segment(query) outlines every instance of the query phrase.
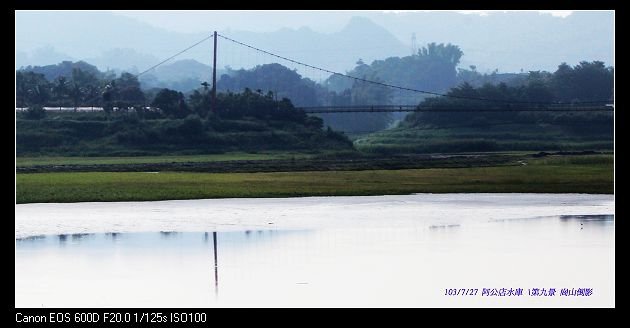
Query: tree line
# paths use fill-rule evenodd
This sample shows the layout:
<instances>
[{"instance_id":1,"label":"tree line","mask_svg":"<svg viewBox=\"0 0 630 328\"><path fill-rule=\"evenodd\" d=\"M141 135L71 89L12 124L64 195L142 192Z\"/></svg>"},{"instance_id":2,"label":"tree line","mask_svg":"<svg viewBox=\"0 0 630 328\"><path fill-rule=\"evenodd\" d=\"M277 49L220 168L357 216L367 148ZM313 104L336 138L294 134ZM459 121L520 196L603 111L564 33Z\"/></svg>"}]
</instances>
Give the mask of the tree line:
<instances>
[{"instance_id":1,"label":"tree line","mask_svg":"<svg viewBox=\"0 0 630 328\"><path fill-rule=\"evenodd\" d=\"M433 125L440 126L458 124L485 125L500 122L508 122L539 123L543 122L568 125L590 123L591 128L599 123L610 125L612 118L611 113L601 112L585 112L581 113L553 111L554 108L576 105L605 105L613 102L614 84L614 68L605 66L601 61L584 61L572 67L563 62L554 73L537 71L531 71L520 85L509 86L505 83L494 84L486 83L479 87L473 87L468 81L446 92L447 97L434 97L426 99L419 104L419 108L433 111L413 113L406 117L403 126L418 126ZM513 111L519 109L530 109L547 108L546 112ZM448 112L453 109L471 110L462 112ZM499 111L493 112L474 111L493 109Z\"/></svg>"},{"instance_id":2,"label":"tree line","mask_svg":"<svg viewBox=\"0 0 630 328\"><path fill-rule=\"evenodd\" d=\"M369 65L359 60L356 67L347 74L358 78L436 92L445 92L451 95L472 98L485 98L518 102L574 102L596 100L608 100L612 98L614 69L599 61L582 62L573 67L563 62L554 73L540 71L510 75L511 81L493 83L502 79L497 73L481 75L471 65L471 70L456 69L464 52L456 45L431 43L411 56L389 58L375 61ZM295 110L296 106L340 106L420 103L424 107L495 107L498 103L473 101L451 98L430 98L418 93L404 93L374 84L333 75L321 85L280 64L265 64L252 69L228 70L218 80L217 110L211 114L234 118L240 116L284 118L291 120L306 121L306 115ZM116 76L111 72L101 73L95 67L83 62L74 63L64 62L58 65L21 69L16 72L16 107L30 107L26 117L39 118L46 115L41 106L77 107L82 105L103 107L106 112L134 110L141 118L162 117L181 118L191 114L208 117L211 106L209 84L186 93L161 88L143 89L136 76L127 72ZM374 131L383 129L392 124L396 116L389 113L356 113L354 114L319 114L324 124L343 131ZM404 124L415 124L464 121L470 118L481 122L501 116L477 115L473 118L464 113L418 113L407 116Z\"/></svg>"}]
</instances>

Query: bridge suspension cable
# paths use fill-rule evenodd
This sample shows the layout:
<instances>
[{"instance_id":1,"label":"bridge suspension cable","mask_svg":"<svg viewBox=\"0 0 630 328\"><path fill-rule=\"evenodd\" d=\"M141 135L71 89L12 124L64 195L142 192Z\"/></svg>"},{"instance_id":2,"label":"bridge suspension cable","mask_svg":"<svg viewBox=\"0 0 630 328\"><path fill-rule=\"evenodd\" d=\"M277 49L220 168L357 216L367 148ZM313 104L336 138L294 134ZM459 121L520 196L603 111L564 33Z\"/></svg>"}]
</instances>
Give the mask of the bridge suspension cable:
<instances>
[{"instance_id":1,"label":"bridge suspension cable","mask_svg":"<svg viewBox=\"0 0 630 328\"><path fill-rule=\"evenodd\" d=\"M212 38L214 37L214 33L207 37L186 48L183 50L173 55L153 66L140 73L135 75L135 77L138 77L148 72L165 63L176 57L193 48L207 40Z\"/></svg>"},{"instance_id":2,"label":"bridge suspension cable","mask_svg":"<svg viewBox=\"0 0 630 328\"><path fill-rule=\"evenodd\" d=\"M528 107L512 108L508 107L500 108L422 108L417 106L407 105L403 106L389 105L382 105L380 106L333 106L311 107L297 107L306 113L313 114L340 113L375 112L436 112L440 113L449 112L469 112L473 113L482 112L495 112L499 113L520 112L545 112L549 113L558 112L613 112L612 107L604 106L559 107Z\"/></svg>"},{"instance_id":3,"label":"bridge suspension cable","mask_svg":"<svg viewBox=\"0 0 630 328\"><path fill-rule=\"evenodd\" d=\"M335 75L355 80L391 88L413 92L443 97L462 99L505 103L520 104L543 105L555 105L562 104L566 105L571 104L605 104L611 102L607 100L595 101L586 101L569 103L559 102L539 102L523 101L498 99L451 95L401 86L365 79L337 72L323 68L311 65L295 60L279 55L227 37L221 34L217 34L219 37L243 46L284 60L303 66Z\"/></svg>"},{"instance_id":4,"label":"bridge suspension cable","mask_svg":"<svg viewBox=\"0 0 630 328\"><path fill-rule=\"evenodd\" d=\"M209 39L213 38L214 37L214 33L206 37L199 41L171 56L167 58L145 70L140 73L133 75L137 78L146 73L171 60L176 57L195 47ZM89 103L102 97L102 95L98 95L96 96L91 98L85 101L85 102ZM105 85L110 85L113 80L115 80L115 78L111 80Z\"/></svg>"},{"instance_id":5,"label":"bridge suspension cable","mask_svg":"<svg viewBox=\"0 0 630 328\"><path fill-rule=\"evenodd\" d=\"M258 48L230 38L216 32L217 36L234 43L268 55L285 60L289 62L323 72L355 80L400 90L426 94L443 97L494 102L508 104L551 105L566 105L593 104L607 104L611 101L606 100L598 101L585 101L568 103L558 102L537 102L497 99L474 97L452 95L422 90L375 81L357 77L337 72L298 61ZM393 112L432 111L425 109L418 109L413 106L391 106L396 108L384 108L389 106L374 106L382 109L377 109L373 108L367 109L368 106L359 106L356 108L341 108L336 107L336 109L319 107L303 108L307 113L330 113L353 112ZM214 37L213 33L145 70L140 73L134 75L136 78L152 70L208 40ZM576 108L578 109L554 109L558 111L586 111L588 110ZM542 111L542 109L517 109L520 111ZM591 109L595 111L612 111L612 107L609 109ZM101 94L86 101L90 102L101 97ZM453 109L453 110L441 109L441 111L464 111ZM506 111L489 109L484 111ZM479 110L467 110L470 111L481 111ZM113 81L109 81L109 84Z\"/></svg>"}]
</instances>

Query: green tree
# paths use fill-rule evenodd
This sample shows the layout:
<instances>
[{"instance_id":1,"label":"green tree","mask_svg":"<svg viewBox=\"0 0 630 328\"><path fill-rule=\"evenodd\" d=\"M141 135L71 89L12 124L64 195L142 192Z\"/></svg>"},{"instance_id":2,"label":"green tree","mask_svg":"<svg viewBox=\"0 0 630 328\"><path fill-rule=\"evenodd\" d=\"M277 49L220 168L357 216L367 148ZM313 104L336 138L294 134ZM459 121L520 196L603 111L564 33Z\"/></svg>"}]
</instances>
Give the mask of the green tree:
<instances>
[{"instance_id":1,"label":"green tree","mask_svg":"<svg viewBox=\"0 0 630 328\"><path fill-rule=\"evenodd\" d=\"M104 103L104 109L107 111L112 111L115 107L120 111L125 111L132 107L136 108L144 106L146 99L145 95L140 88L140 84L135 76L132 74L126 72L121 74L121 76L115 79L105 86L104 91L102 95L102 99Z\"/></svg>"},{"instance_id":2,"label":"green tree","mask_svg":"<svg viewBox=\"0 0 630 328\"><path fill-rule=\"evenodd\" d=\"M86 105L93 106L98 98L98 92L101 82L95 74L89 71L85 71L80 68L73 68L72 71L69 95L73 102L75 109L80 105ZM83 103L88 102L90 103Z\"/></svg>"},{"instance_id":3,"label":"green tree","mask_svg":"<svg viewBox=\"0 0 630 328\"><path fill-rule=\"evenodd\" d=\"M16 106L21 107L26 107L30 105L46 105L44 104L51 99L51 85L42 74L32 72L16 71Z\"/></svg>"},{"instance_id":4,"label":"green tree","mask_svg":"<svg viewBox=\"0 0 630 328\"><path fill-rule=\"evenodd\" d=\"M583 61L574 67L569 66L565 63L561 64L551 78L552 91L557 99L564 102L581 101L603 101L612 100L614 81L614 69L611 67L606 67L604 63L600 61L587 62Z\"/></svg>"},{"instance_id":5,"label":"green tree","mask_svg":"<svg viewBox=\"0 0 630 328\"><path fill-rule=\"evenodd\" d=\"M69 97L70 89L70 83L65 76L59 76L53 83L52 91L53 95L53 100L56 106L65 106L68 104L67 101Z\"/></svg>"},{"instance_id":6,"label":"green tree","mask_svg":"<svg viewBox=\"0 0 630 328\"><path fill-rule=\"evenodd\" d=\"M201 117L206 117L210 111L212 106L211 101L211 95L208 89L206 88L201 90L198 89L193 91L189 96L188 104L189 104L191 111L197 113Z\"/></svg>"},{"instance_id":7,"label":"green tree","mask_svg":"<svg viewBox=\"0 0 630 328\"><path fill-rule=\"evenodd\" d=\"M180 92L168 89L161 89L157 94L151 104L152 107L156 107L165 115L169 117L176 118L181 118L185 117L190 113L183 94Z\"/></svg>"},{"instance_id":8,"label":"green tree","mask_svg":"<svg viewBox=\"0 0 630 328\"><path fill-rule=\"evenodd\" d=\"M298 74L296 70L292 70L280 64L274 63L268 64L260 65L250 70L229 70L227 74L222 75L218 83L218 91L229 92L242 92L247 88L263 95L271 91L277 99L286 98L290 99L293 104L297 106L316 106L322 104L318 98L318 93L324 88L313 81Z\"/></svg>"}]
</instances>

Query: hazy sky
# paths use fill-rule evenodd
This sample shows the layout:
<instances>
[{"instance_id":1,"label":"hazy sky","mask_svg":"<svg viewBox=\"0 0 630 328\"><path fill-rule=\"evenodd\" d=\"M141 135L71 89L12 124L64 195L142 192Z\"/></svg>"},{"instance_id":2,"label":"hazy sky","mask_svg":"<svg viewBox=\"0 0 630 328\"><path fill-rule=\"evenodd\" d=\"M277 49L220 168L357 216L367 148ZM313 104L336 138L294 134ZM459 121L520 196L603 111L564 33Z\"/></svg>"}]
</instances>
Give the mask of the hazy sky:
<instances>
[{"instance_id":1,"label":"hazy sky","mask_svg":"<svg viewBox=\"0 0 630 328\"><path fill-rule=\"evenodd\" d=\"M213 11L164 11L154 10L152 11L113 11L116 13L137 19L155 26L180 32L204 32L210 30L223 30L227 29L246 30L261 32L268 32L277 30L284 27L295 28L306 26L318 32L334 32L342 28L351 17L359 15L367 17L378 23L382 23L379 18L394 15L405 15L414 11L382 11L330 10L294 11L288 10L280 11L276 10L264 11L231 10ZM565 18L571 11L539 11L539 12ZM466 14L486 15L496 13L501 11L457 11Z\"/></svg>"},{"instance_id":2,"label":"hazy sky","mask_svg":"<svg viewBox=\"0 0 630 328\"><path fill-rule=\"evenodd\" d=\"M317 64L328 69L343 71L351 68L359 58L369 62L394 56L404 56L412 53L412 45L423 46L431 42L450 43L459 46L465 54L461 60L460 67L476 66L482 73L498 69L502 72L515 72L533 70L554 70L562 61L575 66L581 60L599 60L614 65L614 13L610 11L432 11L283 10L264 11L244 10L197 11L154 11L16 11L16 68L26 65L49 65L65 60L84 60L104 69L113 67L125 69L147 67L170 55L178 52L215 31L310 64ZM204 45L188 51L177 59L194 59L208 65L207 50ZM244 64L235 59L231 66Z\"/></svg>"}]
</instances>

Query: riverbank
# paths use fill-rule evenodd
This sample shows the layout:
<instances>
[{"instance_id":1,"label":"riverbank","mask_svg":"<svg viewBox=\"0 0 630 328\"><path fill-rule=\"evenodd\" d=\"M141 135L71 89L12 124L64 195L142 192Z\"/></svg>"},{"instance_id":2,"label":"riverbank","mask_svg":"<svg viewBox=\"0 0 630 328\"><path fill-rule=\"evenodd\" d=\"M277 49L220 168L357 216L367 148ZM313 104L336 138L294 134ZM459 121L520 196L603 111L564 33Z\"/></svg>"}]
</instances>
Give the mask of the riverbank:
<instances>
[{"instance_id":1,"label":"riverbank","mask_svg":"<svg viewBox=\"0 0 630 328\"><path fill-rule=\"evenodd\" d=\"M478 193L472 194L461 193L455 194L443 193L439 194L388 195L380 196L266 198L245 198L177 200L139 202L42 203L17 205L15 211L15 239L63 234L80 238L81 234L102 233L165 232L219 232L268 230L303 230L337 228L363 228L376 229L413 223L425 228L444 229L458 225L475 225L506 220L568 215L606 215L615 213L614 195L573 194Z\"/></svg>"},{"instance_id":2,"label":"riverbank","mask_svg":"<svg viewBox=\"0 0 630 328\"><path fill-rule=\"evenodd\" d=\"M585 156L549 156L518 161L511 165L478 167L343 171L271 172L245 173L147 172L66 172L16 174L16 203L79 202L143 201L218 198L249 198L323 196L357 196L422 193L575 193L614 194L614 164L612 155L589 155Z\"/></svg>"}]
</instances>

